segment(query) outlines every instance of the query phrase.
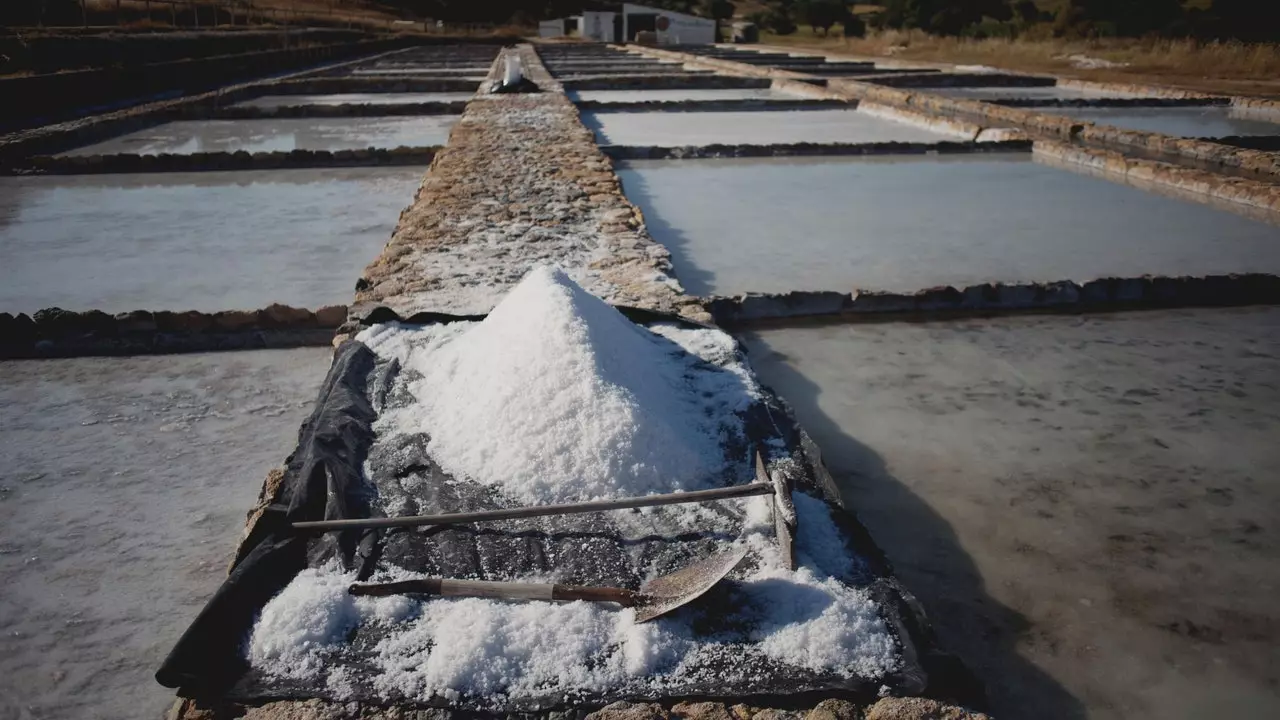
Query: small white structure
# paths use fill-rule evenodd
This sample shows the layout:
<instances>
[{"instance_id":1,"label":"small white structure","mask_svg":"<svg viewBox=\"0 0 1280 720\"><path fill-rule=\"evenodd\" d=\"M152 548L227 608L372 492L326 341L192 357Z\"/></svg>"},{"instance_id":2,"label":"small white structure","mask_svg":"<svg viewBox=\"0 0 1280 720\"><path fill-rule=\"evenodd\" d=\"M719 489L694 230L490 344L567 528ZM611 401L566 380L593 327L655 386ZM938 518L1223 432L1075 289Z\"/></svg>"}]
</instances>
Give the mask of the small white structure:
<instances>
[{"instance_id":1,"label":"small white structure","mask_svg":"<svg viewBox=\"0 0 1280 720\"><path fill-rule=\"evenodd\" d=\"M599 42L615 42L614 34L615 12L585 11L582 15L579 22L579 35L583 39Z\"/></svg>"},{"instance_id":2,"label":"small white structure","mask_svg":"<svg viewBox=\"0 0 1280 720\"><path fill-rule=\"evenodd\" d=\"M541 21L539 24L539 37L549 38L550 37L561 37L565 35L565 19L558 19Z\"/></svg>"},{"instance_id":3,"label":"small white structure","mask_svg":"<svg viewBox=\"0 0 1280 720\"><path fill-rule=\"evenodd\" d=\"M626 42L632 41L635 31L653 29L656 33L658 43L666 45L693 44L710 44L716 42L716 24L714 20L636 4L623 3L623 37ZM646 17L645 27L633 27L637 17ZM653 16L652 27L646 19Z\"/></svg>"}]
</instances>

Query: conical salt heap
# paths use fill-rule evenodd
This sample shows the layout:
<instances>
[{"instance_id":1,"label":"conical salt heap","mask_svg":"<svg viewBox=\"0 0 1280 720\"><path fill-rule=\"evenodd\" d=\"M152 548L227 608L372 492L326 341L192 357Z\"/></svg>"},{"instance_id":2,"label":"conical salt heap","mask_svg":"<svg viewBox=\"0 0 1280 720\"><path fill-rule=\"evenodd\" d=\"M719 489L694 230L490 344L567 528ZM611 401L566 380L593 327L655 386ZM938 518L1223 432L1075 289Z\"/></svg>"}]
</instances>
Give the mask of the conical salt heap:
<instances>
[{"instance_id":1,"label":"conical salt heap","mask_svg":"<svg viewBox=\"0 0 1280 720\"><path fill-rule=\"evenodd\" d=\"M725 464L721 438L727 425L740 430L740 421L732 415L709 413L689 377L691 357L676 345L635 324L556 269L542 267L532 270L484 320L428 352L415 353L410 363L423 377L412 385L421 430L430 436L429 453L448 473L500 488L508 496L531 504L696 489L721 472Z\"/></svg>"}]
</instances>

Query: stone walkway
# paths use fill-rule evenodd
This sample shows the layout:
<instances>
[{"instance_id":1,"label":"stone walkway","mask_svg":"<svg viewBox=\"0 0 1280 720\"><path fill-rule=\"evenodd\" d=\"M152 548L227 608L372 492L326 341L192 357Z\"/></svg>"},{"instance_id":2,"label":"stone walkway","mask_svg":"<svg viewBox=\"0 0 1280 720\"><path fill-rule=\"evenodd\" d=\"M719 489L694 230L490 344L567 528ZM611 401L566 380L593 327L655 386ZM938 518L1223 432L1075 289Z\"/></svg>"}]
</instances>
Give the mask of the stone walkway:
<instances>
[{"instance_id":1,"label":"stone walkway","mask_svg":"<svg viewBox=\"0 0 1280 720\"><path fill-rule=\"evenodd\" d=\"M358 286L357 306L384 305L405 317L422 311L464 315L486 313L533 265L556 263L589 291L609 302L710 320L706 313L673 277L669 252L647 235L640 212L623 196L619 180L558 83L550 77L529 45L519 50L527 75L545 91L537 94L478 95L453 130L447 147L437 155L412 207L405 211L388 247L368 268Z\"/></svg>"}]
</instances>

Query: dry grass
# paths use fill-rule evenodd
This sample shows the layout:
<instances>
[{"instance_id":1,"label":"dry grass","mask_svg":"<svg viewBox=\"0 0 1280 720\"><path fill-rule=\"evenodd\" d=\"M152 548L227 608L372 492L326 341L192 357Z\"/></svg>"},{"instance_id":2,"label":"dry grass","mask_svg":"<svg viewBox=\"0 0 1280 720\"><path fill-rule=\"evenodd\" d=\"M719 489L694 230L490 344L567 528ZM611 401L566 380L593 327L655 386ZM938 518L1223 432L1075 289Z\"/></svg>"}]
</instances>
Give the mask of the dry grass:
<instances>
[{"instance_id":1,"label":"dry grass","mask_svg":"<svg viewBox=\"0 0 1280 720\"><path fill-rule=\"evenodd\" d=\"M1071 40L1059 39L1029 40L942 38L920 32L886 31L863 38L844 38L835 33L825 38L804 28L790 36L776 36L765 32L761 39L764 43L847 52L853 54L961 64L977 64L1012 70L1049 73L1089 80L1161 84L1202 92L1280 97L1280 45L1227 42L1198 43L1190 40L1125 40L1117 39ZM1123 65L1117 67L1079 68L1071 56L1082 56Z\"/></svg>"}]
</instances>

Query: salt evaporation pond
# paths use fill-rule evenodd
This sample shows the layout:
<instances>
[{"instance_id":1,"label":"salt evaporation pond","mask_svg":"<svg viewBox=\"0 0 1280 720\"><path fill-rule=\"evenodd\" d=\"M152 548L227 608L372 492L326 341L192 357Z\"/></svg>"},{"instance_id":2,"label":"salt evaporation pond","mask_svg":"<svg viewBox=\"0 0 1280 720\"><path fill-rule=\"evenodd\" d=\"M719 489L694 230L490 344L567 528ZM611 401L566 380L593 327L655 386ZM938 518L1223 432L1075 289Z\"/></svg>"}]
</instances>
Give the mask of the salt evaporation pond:
<instances>
[{"instance_id":1,"label":"salt evaporation pond","mask_svg":"<svg viewBox=\"0 0 1280 720\"><path fill-rule=\"evenodd\" d=\"M3 178L0 183L0 304L5 312L30 312L55 305L70 310L100 309L109 312L149 309L209 311L262 308L274 302L311 308L348 302L361 271L389 239L400 211L410 203L426 169L422 167Z\"/></svg>"},{"instance_id":2,"label":"salt evaporation pond","mask_svg":"<svg viewBox=\"0 0 1280 720\"><path fill-rule=\"evenodd\" d=\"M1044 316L934 323L833 325L762 331L745 336L753 369L794 407L801 424L813 435L844 494L889 557L904 584L920 598L946 649L956 652L986 683L994 717L1061 718L1270 718L1280 716L1280 668L1275 661L1280 635L1280 562L1280 485L1273 480L1280 463L1280 308L1148 312L1079 317Z\"/></svg>"},{"instance_id":3,"label":"salt evaporation pond","mask_svg":"<svg viewBox=\"0 0 1280 720\"><path fill-rule=\"evenodd\" d=\"M6 579L0 609L0 717L116 720L162 717L174 694L152 678L171 646L222 580L265 473L289 454L328 367L328 348L151 357L0 362L0 503L6 518L0 529L0 573Z\"/></svg>"},{"instance_id":4,"label":"salt evaporation pond","mask_svg":"<svg viewBox=\"0 0 1280 720\"><path fill-rule=\"evenodd\" d=\"M349 93L293 95L268 95L244 101L236 104L238 106L273 108L285 106L361 104L398 104L469 101L475 93L461 92L422 93Z\"/></svg>"},{"instance_id":5,"label":"salt evaporation pond","mask_svg":"<svg viewBox=\"0 0 1280 720\"><path fill-rule=\"evenodd\" d=\"M650 234L672 252L677 276L691 294L702 295L801 290L915 290L946 284L961 286L990 281L1089 280L1104 276L1175 275L1280 270L1280 226L1037 163L1024 154L918 158L787 158L626 162L617 169L628 198L642 209Z\"/></svg>"},{"instance_id":6,"label":"salt evaporation pond","mask_svg":"<svg viewBox=\"0 0 1280 720\"><path fill-rule=\"evenodd\" d=\"M1220 106L1204 107L1115 108L1048 108L1038 109L1050 114L1065 115L1075 119L1128 129L1185 137L1268 136L1280 135L1280 123L1233 113L1231 108Z\"/></svg>"},{"instance_id":7,"label":"salt evaporation pond","mask_svg":"<svg viewBox=\"0 0 1280 720\"><path fill-rule=\"evenodd\" d=\"M313 118L283 118L236 120L199 120L177 121L135 132L67 152L68 156L126 153L137 154L187 154L199 152L254 152L291 151L296 149L332 151L353 149L440 146L446 144L450 130L459 117L454 114L409 117Z\"/></svg>"},{"instance_id":8,"label":"salt evaporation pond","mask_svg":"<svg viewBox=\"0 0 1280 720\"><path fill-rule=\"evenodd\" d=\"M600 144L631 146L677 146L721 144L829 143L935 142L958 139L952 134L930 130L852 110L797 110L787 111L644 113L582 113L583 123L594 131Z\"/></svg>"}]
</instances>

